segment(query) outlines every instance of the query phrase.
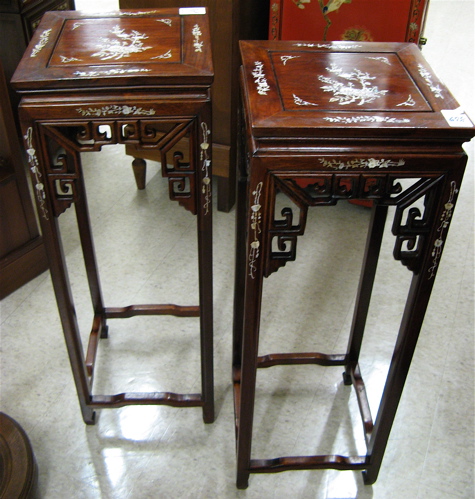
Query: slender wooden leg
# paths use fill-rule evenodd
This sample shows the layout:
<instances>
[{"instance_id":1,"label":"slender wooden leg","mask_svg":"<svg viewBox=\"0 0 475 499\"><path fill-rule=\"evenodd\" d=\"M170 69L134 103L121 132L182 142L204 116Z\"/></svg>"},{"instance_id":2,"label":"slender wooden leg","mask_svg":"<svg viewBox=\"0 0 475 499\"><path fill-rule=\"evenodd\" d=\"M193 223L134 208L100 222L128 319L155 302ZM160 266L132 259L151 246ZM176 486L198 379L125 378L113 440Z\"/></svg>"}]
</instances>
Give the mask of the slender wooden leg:
<instances>
[{"instance_id":1,"label":"slender wooden leg","mask_svg":"<svg viewBox=\"0 0 475 499\"><path fill-rule=\"evenodd\" d=\"M106 319L104 313L104 307L98 269L97 261L96 260L88 208L86 192L80 160L80 155L76 154L75 160L77 163L78 178L76 182L78 193L75 209L82 249L88 281L94 313L96 315L100 314L104 317L102 321L103 325L101 333L101 338L107 337L107 330Z\"/></svg>"},{"instance_id":2,"label":"slender wooden leg","mask_svg":"<svg viewBox=\"0 0 475 499\"><path fill-rule=\"evenodd\" d=\"M260 322L262 290L263 285L266 231L266 223L263 208L266 204L267 194L264 179L254 178L251 172L249 197L250 201L247 206L247 228L246 247L247 261L241 271L244 275L244 312L242 334L242 355L240 360L241 370L235 374L239 381L237 401L237 487L243 489L247 487L250 471L253 418L257 367L259 330ZM235 342L236 347L239 343L239 332L237 331ZM237 313L241 306L238 302Z\"/></svg>"},{"instance_id":3,"label":"slender wooden leg","mask_svg":"<svg viewBox=\"0 0 475 499\"><path fill-rule=\"evenodd\" d=\"M214 412L214 385L213 362L213 289L212 264L213 260L212 253L212 214L211 181L212 175L211 164L211 114L210 105L207 105L198 123L198 139L199 159L196 163L197 173L197 216L198 250L199 280L200 310L201 360L202 392L204 400L203 419L205 423L212 423L215 417Z\"/></svg>"},{"instance_id":4,"label":"slender wooden leg","mask_svg":"<svg viewBox=\"0 0 475 499\"><path fill-rule=\"evenodd\" d=\"M134 158L132 165L135 179L136 183L137 189L141 190L145 189L146 183L146 161L140 158Z\"/></svg>"},{"instance_id":5,"label":"slender wooden leg","mask_svg":"<svg viewBox=\"0 0 475 499\"><path fill-rule=\"evenodd\" d=\"M88 405L91 398L90 384L85 365L83 351L66 264L57 217L55 213L53 198L56 194L50 191L48 182L46 169L43 163L43 158L47 158L47 151L36 151L41 143L36 134L34 124L23 119L22 123L25 134L26 147L34 188L37 193L36 199L43 238L50 268L52 282L60 317L74 380L84 422L88 424L95 424L95 413Z\"/></svg>"},{"instance_id":6,"label":"slender wooden leg","mask_svg":"<svg viewBox=\"0 0 475 499\"><path fill-rule=\"evenodd\" d=\"M235 274L234 297L233 330L233 369L241 367L242 344L243 324L244 302L245 274L247 267L246 261L247 221L248 197L247 198L248 189L247 176L244 174L239 177L237 189L236 222L235 247Z\"/></svg>"},{"instance_id":7,"label":"slender wooden leg","mask_svg":"<svg viewBox=\"0 0 475 499\"><path fill-rule=\"evenodd\" d=\"M248 181L244 124L242 114L242 108L240 104L238 107L238 140L236 146L237 151L236 172L237 175L235 231L235 272L234 295L233 326L232 367L232 373L233 383L238 380L234 379L237 372L240 372L242 361L242 340L243 332L245 276L247 268L246 260L248 239L247 228L247 215L249 207L249 185ZM236 400L235 396L235 413L237 413Z\"/></svg>"},{"instance_id":8,"label":"slender wooden leg","mask_svg":"<svg viewBox=\"0 0 475 499\"><path fill-rule=\"evenodd\" d=\"M372 435L368 447L368 454L370 458L370 465L367 470L363 472L364 482L369 485L374 483L377 479L391 429L416 345L429 297L425 298L426 293L430 293L427 288L428 284L426 276L416 275L413 279L400 329L383 394Z\"/></svg>"},{"instance_id":9,"label":"slender wooden leg","mask_svg":"<svg viewBox=\"0 0 475 499\"><path fill-rule=\"evenodd\" d=\"M82 414L85 424L95 424L95 413L88 405L91 398L90 383L86 369L84 356L66 264L57 218L54 211L53 197L55 193L50 191L47 180L47 172L42 159L47 154L45 150L43 154L37 153L36 149L40 143L36 134L34 124L23 121L22 123L25 133L26 147L35 191L39 191L36 198L44 242L49 262L52 281L72 371L80 404Z\"/></svg>"},{"instance_id":10,"label":"slender wooden leg","mask_svg":"<svg viewBox=\"0 0 475 499\"><path fill-rule=\"evenodd\" d=\"M95 412L87 405L91 398L90 383L86 370L83 349L72 295L58 226L56 217L48 221L42 221L41 225L46 248L49 260L51 275L69 357L84 422L88 424L95 424Z\"/></svg>"},{"instance_id":11,"label":"slender wooden leg","mask_svg":"<svg viewBox=\"0 0 475 499\"><path fill-rule=\"evenodd\" d=\"M343 375L345 385L352 385L351 373L351 369L355 367L358 362L372 292L377 266L388 208L377 204L373 204L370 225L368 232L364 259L362 267L351 331L347 352L349 361Z\"/></svg>"},{"instance_id":12,"label":"slender wooden leg","mask_svg":"<svg viewBox=\"0 0 475 499\"><path fill-rule=\"evenodd\" d=\"M370 466L363 472L365 484L373 484L378 476L386 446L417 342L431 293L453 211L464 170L463 166L459 169L451 172L446 175L444 184L436 194L438 201L432 220L431 232L423 251L421 268L417 274L413 277L400 328L375 424L368 447L368 454L370 458Z\"/></svg>"}]
</instances>

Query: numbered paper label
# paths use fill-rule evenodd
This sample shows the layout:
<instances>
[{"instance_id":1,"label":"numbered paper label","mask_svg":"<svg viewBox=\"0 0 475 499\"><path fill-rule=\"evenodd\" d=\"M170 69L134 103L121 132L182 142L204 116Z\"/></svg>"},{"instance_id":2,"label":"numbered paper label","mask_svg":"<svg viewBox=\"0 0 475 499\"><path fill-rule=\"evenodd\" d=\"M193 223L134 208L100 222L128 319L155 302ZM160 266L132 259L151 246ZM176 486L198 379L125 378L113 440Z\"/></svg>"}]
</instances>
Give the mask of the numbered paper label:
<instances>
[{"instance_id":1,"label":"numbered paper label","mask_svg":"<svg viewBox=\"0 0 475 499\"><path fill-rule=\"evenodd\" d=\"M179 8L179 15L201 15L206 14L206 8L204 7L190 7L188 8Z\"/></svg>"},{"instance_id":2,"label":"numbered paper label","mask_svg":"<svg viewBox=\"0 0 475 499\"><path fill-rule=\"evenodd\" d=\"M461 107L454 110L441 110L442 113L448 124L452 127L473 127L472 123Z\"/></svg>"}]
</instances>

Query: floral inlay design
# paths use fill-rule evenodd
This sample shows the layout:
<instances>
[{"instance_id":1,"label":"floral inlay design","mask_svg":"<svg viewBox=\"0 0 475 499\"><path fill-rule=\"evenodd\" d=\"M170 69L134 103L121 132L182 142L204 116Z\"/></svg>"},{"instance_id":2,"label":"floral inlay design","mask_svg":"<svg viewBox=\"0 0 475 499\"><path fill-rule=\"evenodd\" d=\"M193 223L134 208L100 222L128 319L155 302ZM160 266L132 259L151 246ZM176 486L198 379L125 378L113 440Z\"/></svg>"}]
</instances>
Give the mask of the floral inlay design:
<instances>
[{"instance_id":1,"label":"floral inlay design","mask_svg":"<svg viewBox=\"0 0 475 499\"><path fill-rule=\"evenodd\" d=\"M388 58L386 57L372 57L368 56L367 59L375 60L383 63L387 65L391 66L391 64Z\"/></svg>"},{"instance_id":2,"label":"floral inlay design","mask_svg":"<svg viewBox=\"0 0 475 499\"><path fill-rule=\"evenodd\" d=\"M440 224L437 230L439 237L434 241L434 245L431 256L433 257L432 266L428 269L429 275L429 280L435 277L437 269L443 249L444 239L446 236L455 205L454 200L458 192L457 186L455 181L452 181L450 185L450 192L449 197L444 207L445 208L440 219Z\"/></svg>"},{"instance_id":3,"label":"floral inlay design","mask_svg":"<svg viewBox=\"0 0 475 499\"><path fill-rule=\"evenodd\" d=\"M48 43L49 37L52 31L51 27L50 29L44 30L40 35L40 39L33 49L30 55L30 57L36 57L46 45Z\"/></svg>"},{"instance_id":4,"label":"floral inlay design","mask_svg":"<svg viewBox=\"0 0 475 499\"><path fill-rule=\"evenodd\" d=\"M343 170L365 168L371 169L378 168L387 168L391 166L402 166L406 163L404 159L400 159L397 161L371 158L367 159L355 159L348 161L343 161L335 159L329 160L322 158L318 159L322 165L327 168L331 168L335 170Z\"/></svg>"},{"instance_id":5,"label":"floral inlay design","mask_svg":"<svg viewBox=\"0 0 475 499\"><path fill-rule=\"evenodd\" d=\"M200 145L201 152L200 153L200 159L202 162L202 171L206 172L202 180L202 193L204 194L205 202L203 207L204 209L204 215L208 215L211 203L211 179L209 175L209 169L211 165L211 160L209 159L208 150L210 145L209 140L210 131L206 123L202 121L201 125L202 135L202 141Z\"/></svg>"},{"instance_id":6,"label":"floral inlay design","mask_svg":"<svg viewBox=\"0 0 475 499\"><path fill-rule=\"evenodd\" d=\"M409 95L407 100L406 101L396 105L397 107L404 106L409 106L411 107L415 105L416 104L412 96L413 95Z\"/></svg>"},{"instance_id":7,"label":"floral inlay design","mask_svg":"<svg viewBox=\"0 0 475 499\"><path fill-rule=\"evenodd\" d=\"M256 187L256 188L252 193L254 197L254 201L251 207L251 227L253 238L250 244L249 263L249 276L254 279L256 270L255 263L259 257L259 252L260 242L258 237L261 232L261 211L260 198L263 185L263 182L259 182Z\"/></svg>"},{"instance_id":8,"label":"floral inlay design","mask_svg":"<svg viewBox=\"0 0 475 499\"><path fill-rule=\"evenodd\" d=\"M26 150L28 157L28 162L30 166L30 169L34 176L35 180L35 192L37 200L38 207L42 217L49 221L48 212L45 206L46 202L46 195L44 185L41 181L42 174L39 170L39 165L38 160L36 155L36 151L33 146L33 139L32 137L33 131L32 127L29 127L25 136L24 136L27 146Z\"/></svg>"},{"instance_id":9,"label":"floral inlay design","mask_svg":"<svg viewBox=\"0 0 475 499\"><path fill-rule=\"evenodd\" d=\"M322 75L318 77L320 81L327 84L319 88L326 92L332 92L334 96L328 102L337 102L341 105L347 105L359 101L358 105L374 102L373 101L384 96L389 91L385 90L379 90L378 87L370 84L369 80L373 80L377 78L367 73L354 68L352 72L346 72L341 68L333 64L326 70L349 83L345 83ZM352 82L358 82L361 88L356 88Z\"/></svg>"},{"instance_id":10,"label":"floral inlay design","mask_svg":"<svg viewBox=\"0 0 475 499\"><path fill-rule=\"evenodd\" d=\"M442 90L438 84L436 87L432 81L432 75L423 65L419 63L418 65L419 73L423 79L424 79L428 86L431 91L432 91L436 98L439 98L444 99L443 95L442 94Z\"/></svg>"},{"instance_id":11,"label":"floral inlay design","mask_svg":"<svg viewBox=\"0 0 475 499\"><path fill-rule=\"evenodd\" d=\"M170 19L157 19L157 22L161 22L171 27L172 25L172 20Z\"/></svg>"},{"instance_id":12,"label":"floral inlay design","mask_svg":"<svg viewBox=\"0 0 475 499\"><path fill-rule=\"evenodd\" d=\"M202 36L202 33L198 24L195 24L192 31L192 35L194 36L194 41L193 45L195 49L195 52L202 52L203 44L204 42L200 41L200 37Z\"/></svg>"},{"instance_id":13,"label":"floral inlay design","mask_svg":"<svg viewBox=\"0 0 475 499\"><path fill-rule=\"evenodd\" d=\"M81 61L82 60L74 57L66 57L61 55L60 58L62 63L68 63L77 61Z\"/></svg>"},{"instance_id":14,"label":"floral inlay design","mask_svg":"<svg viewBox=\"0 0 475 499\"><path fill-rule=\"evenodd\" d=\"M78 108L75 110L83 116L98 116L123 115L127 116L132 115L151 116L155 114L155 110L151 108L147 110L140 107L134 106L127 106L112 105L108 106L104 106L101 108L92 108L90 107L86 109Z\"/></svg>"},{"instance_id":15,"label":"floral inlay design","mask_svg":"<svg viewBox=\"0 0 475 499\"><path fill-rule=\"evenodd\" d=\"M294 102L296 105L305 106L318 106L318 104L309 102L302 99L294 94L293 93Z\"/></svg>"},{"instance_id":16,"label":"floral inlay design","mask_svg":"<svg viewBox=\"0 0 475 499\"><path fill-rule=\"evenodd\" d=\"M281 58L283 65L286 65L287 61L293 59L301 57L299 56L294 56L289 55L285 56L281 56Z\"/></svg>"},{"instance_id":17,"label":"floral inlay design","mask_svg":"<svg viewBox=\"0 0 475 499\"><path fill-rule=\"evenodd\" d=\"M171 49L164 54L150 58L153 59L165 59L172 58L172 54Z\"/></svg>"},{"instance_id":18,"label":"floral inlay design","mask_svg":"<svg viewBox=\"0 0 475 499\"><path fill-rule=\"evenodd\" d=\"M84 24L84 23L83 23L78 22L74 23L71 29L72 30L78 29L78 28Z\"/></svg>"},{"instance_id":19,"label":"floral inlay design","mask_svg":"<svg viewBox=\"0 0 475 499\"><path fill-rule=\"evenodd\" d=\"M131 54L143 52L153 47L149 46L144 46L143 40L147 39L148 36L132 29L131 33L127 33L117 25L109 32L117 38L101 38L100 50L92 55L92 57L97 57L103 60L119 60L125 57L130 57Z\"/></svg>"},{"instance_id":20,"label":"floral inlay design","mask_svg":"<svg viewBox=\"0 0 475 499\"><path fill-rule=\"evenodd\" d=\"M101 70L81 71L77 71L73 73L75 76L84 77L107 76L127 74L143 72L150 72L151 69L142 68L121 69Z\"/></svg>"},{"instance_id":21,"label":"floral inlay design","mask_svg":"<svg viewBox=\"0 0 475 499\"><path fill-rule=\"evenodd\" d=\"M324 117L323 119L330 122L337 123L344 123L346 124L357 123L409 123L411 119L403 118L404 119L386 117L376 116L358 116L354 117Z\"/></svg>"},{"instance_id":22,"label":"floral inlay design","mask_svg":"<svg viewBox=\"0 0 475 499\"><path fill-rule=\"evenodd\" d=\"M254 80L257 85L257 90L258 94L262 95L266 95L270 89L270 87L267 82L263 68L264 66L262 62L256 60L255 64L255 68L252 72L252 76L254 77Z\"/></svg>"}]
</instances>

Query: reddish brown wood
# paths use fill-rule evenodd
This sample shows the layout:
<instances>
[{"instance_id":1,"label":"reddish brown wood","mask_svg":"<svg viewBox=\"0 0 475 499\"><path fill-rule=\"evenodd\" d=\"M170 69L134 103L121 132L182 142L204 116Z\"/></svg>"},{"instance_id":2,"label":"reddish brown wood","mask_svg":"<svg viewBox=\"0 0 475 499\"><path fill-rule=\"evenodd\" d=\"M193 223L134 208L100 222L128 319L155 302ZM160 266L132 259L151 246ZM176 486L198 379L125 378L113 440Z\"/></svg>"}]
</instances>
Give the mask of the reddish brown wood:
<instances>
[{"instance_id":1,"label":"reddish brown wood","mask_svg":"<svg viewBox=\"0 0 475 499\"><path fill-rule=\"evenodd\" d=\"M105 14L86 14L75 12L49 13L45 15L13 77L12 84L22 95L20 113L23 131L52 278L67 347L84 421L93 425L96 408L115 408L133 404L164 404L179 407L202 406L204 422L214 421L213 338L211 152L211 104L210 91L213 75L208 19L205 10L154 9L149 11L121 11ZM156 152L162 160L162 175L168 181L170 197L197 217L199 289L199 305L152 304L123 307L106 307L103 300L88 211L87 195L81 168L80 153L84 151L99 151L104 145L117 144L138 144L142 149ZM143 393L124 393L113 395L93 395L92 386L97 349L101 339L108 336L108 319L122 319L139 315L165 315L200 318L202 390L200 394ZM81 342L57 218L74 203L94 316L86 356ZM107 127L109 132L104 134L102 127Z\"/></svg>"},{"instance_id":2,"label":"reddish brown wood","mask_svg":"<svg viewBox=\"0 0 475 499\"><path fill-rule=\"evenodd\" d=\"M448 90L437 78L415 45L403 43L242 42L242 119L245 141L240 151L241 163L237 215L233 373L237 446L237 487L246 489L250 474L303 469L344 469L363 470L365 483L370 484L376 480L432 289L464 172L466 157L461 145L475 136L475 128ZM298 353L273 353L258 357L258 347L263 279L297 257L297 239L304 234L308 208L350 199L372 200L373 210L348 348L342 354ZM343 383L355 386L367 442L367 454L363 456L297 456L263 460L251 458L253 415L257 368L276 365L313 364L346 366ZM395 238L394 257L414 274L378 414L373 422L358 363L388 205L396 207L392 228ZM295 205L275 214L275 199L278 192L284 193ZM403 189L398 179L414 179L412 185ZM419 200L424 200L424 209L413 206Z\"/></svg>"}]
</instances>

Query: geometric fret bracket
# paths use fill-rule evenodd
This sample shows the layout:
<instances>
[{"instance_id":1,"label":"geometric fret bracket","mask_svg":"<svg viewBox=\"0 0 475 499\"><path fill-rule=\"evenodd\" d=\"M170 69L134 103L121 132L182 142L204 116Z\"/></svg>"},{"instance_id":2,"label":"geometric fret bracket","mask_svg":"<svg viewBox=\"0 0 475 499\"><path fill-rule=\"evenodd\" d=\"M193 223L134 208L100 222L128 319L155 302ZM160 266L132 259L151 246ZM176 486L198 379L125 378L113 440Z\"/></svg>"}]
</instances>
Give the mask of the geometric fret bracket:
<instances>
[{"instance_id":1,"label":"geometric fret bracket","mask_svg":"<svg viewBox=\"0 0 475 499\"><path fill-rule=\"evenodd\" d=\"M270 217L269 240L270 242L268 254L266 258L264 275L267 277L281 267L285 265L287 261L294 261L296 257L297 241L298 236L303 235L305 230L308 205L299 198L288 184L277 177L274 177L274 183L275 195L271 197L276 200L271 209ZM281 201L282 196L278 196L279 191L294 203L292 207L288 206L277 208L276 204ZM296 210L298 210L298 218L293 215ZM280 218L275 212L280 210Z\"/></svg>"},{"instance_id":2,"label":"geometric fret bracket","mask_svg":"<svg viewBox=\"0 0 475 499\"><path fill-rule=\"evenodd\" d=\"M74 157L74 152L95 151L100 151L104 145L117 144L132 144L141 148L158 150L161 156L162 176L168 178L170 199L178 202L189 211L196 215L196 165L192 164L193 156L192 151L193 143L190 132L195 125L195 121L183 118L179 122L160 119L129 119L113 120L105 118L71 122L50 123L42 126L50 141L54 141L65 150L71 152ZM50 168L56 175L51 177L52 189L56 196L59 213L65 210L75 200L75 191L74 182L77 177L76 159L71 160L67 154L65 160L69 161L66 169L60 170L54 167ZM177 146L185 149L186 155L177 150ZM56 154L54 150L50 150L51 156ZM188 135L188 140L182 140Z\"/></svg>"},{"instance_id":3,"label":"geometric fret bracket","mask_svg":"<svg viewBox=\"0 0 475 499\"><path fill-rule=\"evenodd\" d=\"M39 130L44 149L47 153L47 157L45 167L46 180L49 186L48 191L51 196L50 200L52 207L54 216L57 217L78 200L79 192L77 186L77 181L80 169L79 162L79 153L73 149L67 149L63 146L68 145L61 133L57 130L52 131L51 127L40 126Z\"/></svg>"},{"instance_id":4,"label":"geometric fret bracket","mask_svg":"<svg viewBox=\"0 0 475 499\"><path fill-rule=\"evenodd\" d=\"M294 193L294 197L298 198L304 203L309 206L328 205L334 205L341 200L357 199L368 200L379 200L387 198L398 193L400 189L399 185L394 183L394 178L387 174L357 173L346 172L344 173L321 173L308 176L295 177L284 180L288 188Z\"/></svg>"},{"instance_id":5,"label":"geometric fret bracket","mask_svg":"<svg viewBox=\"0 0 475 499\"><path fill-rule=\"evenodd\" d=\"M197 165L194 164L194 157L193 150L194 144L191 138L195 135L193 132L197 122L191 121L185 121L176 124L162 136L156 147L160 152L162 168L162 176L168 178L170 199L176 201L187 210L195 215L197 213L196 190L196 173ZM171 162L169 158L170 154L172 155Z\"/></svg>"},{"instance_id":6,"label":"geometric fret bracket","mask_svg":"<svg viewBox=\"0 0 475 499\"><path fill-rule=\"evenodd\" d=\"M394 182L394 178L385 173L354 173L350 172L322 173L311 172L307 175L292 175L289 179L283 174L273 174L275 193L281 192L290 198L299 212L299 218L297 223L294 222L294 208L286 207L281 210L281 218L277 218L275 214L276 208L272 207L270 234L271 242L265 268L266 276L276 271L288 261L294 261L296 257L297 237L304 234L308 206L335 205L339 200L357 199L378 200L389 199L400 192L401 188L399 184Z\"/></svg>"},{"instance_id":7,"label":"geometric fret bracket","mask_svg":"<svg viewBox=\"0 0 475 499\"><path fill-rule=\"evenodd\" d=\"M304 234L308 206L335 205L338 201L346 199L365 199L375 201L382 205L397 206L392 228L392 232L396 239L393 256L413 272L419 272L421 264L421 256L432 226L437 197L437 186L441 177L418 179L404 190L399 177L390 174L356 173L349 172L344 174L320 173L312 174L290 177L273 175L276 201L278 192L284 193L294 203L293 207L286 206L280 210L280 217L276 215L277 207L273 205L270 220L269 237L271 242L269 252L266 259L265 272L266 277L285 265L287 261L294 261L296 257L297 237ZM295 208L299 210L298 220L295 221ZM438 253L435 247L434 254Z\"/></svg>"},{"instance_id":8,"label":"geometric fret bracket","mask_svg":"<svg viewBox=\"0 0 475 499\"><path fill-rule=\"evenodd\" d=\"M424 253L425 246L434 221L434 215L437 205L437 185L442 177L421 179L386 204L397 204L391 232L397 237L392 255L410 270L417 274L420 270L422 262L421 257Z\"/></svg>"}]
</instances>

